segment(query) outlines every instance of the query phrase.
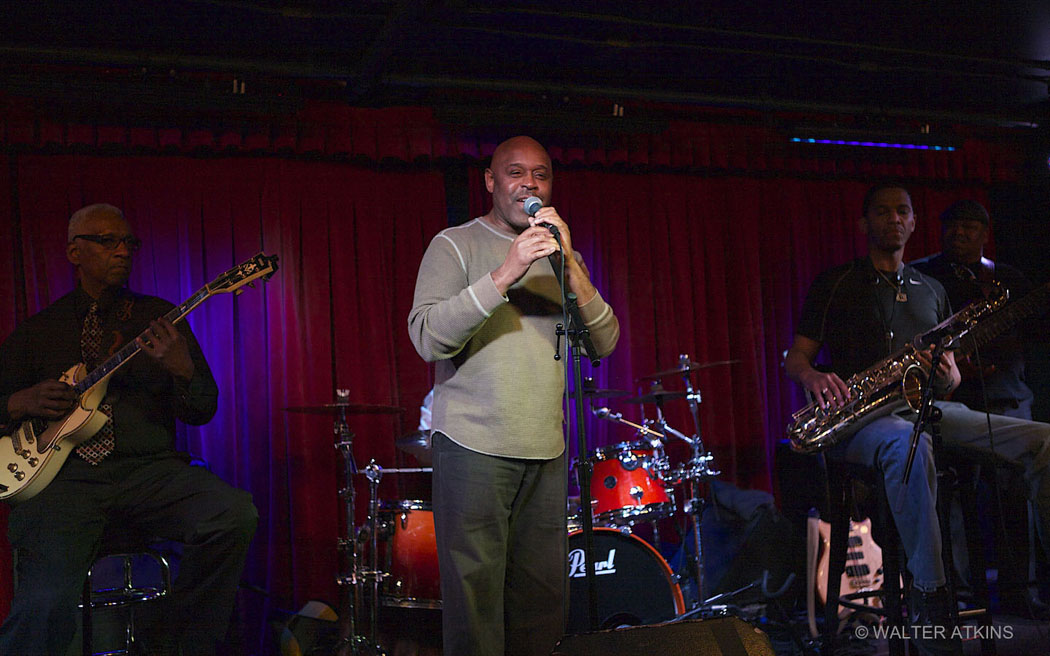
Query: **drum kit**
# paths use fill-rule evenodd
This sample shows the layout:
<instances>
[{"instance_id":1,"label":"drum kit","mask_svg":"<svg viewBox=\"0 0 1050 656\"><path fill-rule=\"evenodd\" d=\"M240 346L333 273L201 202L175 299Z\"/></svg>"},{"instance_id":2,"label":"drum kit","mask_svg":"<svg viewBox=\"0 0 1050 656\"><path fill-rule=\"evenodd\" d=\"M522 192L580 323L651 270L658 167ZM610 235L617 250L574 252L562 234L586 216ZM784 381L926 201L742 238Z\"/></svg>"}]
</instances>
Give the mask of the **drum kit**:
<instances>
[{"instance_id":1,"label":"drum kit","mask_svg":"<svg viewBox=\"0 0 1050 656\"><path fill-rule=\"evenodd\" d=\"M681 354L677 366L642 377L639 382L651 388L637 397L626 391L594 388L586 379L583 392L596 417L633 429L637 439L591 450L585 458L593 466L590 487L594 533L594 553L601 628L645 624L699 615L705 611L700 531L704 483L718 475L701 438L699 410L701 395L691 382L693 371L739 362L732 360L700 364ZM400 407L349 403L347 390L337 390L337 402L316 406L288 407L289 412L332 415L335 446L343 458L342 498L345 506L345 533L337 540L342 569L336 579L341 589L340 638L336 654L385 654L377 642L378 608L441 609L441 599L433 514L430 502L418 500L380 500L377 490L384 474L432 473L429 431L416 431L395 440L398 449L415 457L424 466L412 468L382 468L374 460L359 470L353 456L353 433L349 430L348 416L358 414L397 414L404 411ZM658 520L675 517L678 510L675 489L682 488L682 508L696 546L690 561L697 584L697 599L688 607L677 576L653 544L659 545ZM569 632L588 629L583 541L579 508L570 508L568 520ZM595 407L595 399L618 398L625 403L655 406L655 417L633 422L606 407ZM694 434L688 436L672 427L663 413L666 402L686 400L693 420ZM368 519L364 525L355 526L354 475L363 475L369 484ZM689 446L690 458L673 466L665 448L674 439ZM635 534L634 527L642 522L653 526L652 544ZM680 376L685 384L682 391L664 389L663 381ZM358 618L367 610L369 636L358 635Z\"/></svg>"}]
</instances>

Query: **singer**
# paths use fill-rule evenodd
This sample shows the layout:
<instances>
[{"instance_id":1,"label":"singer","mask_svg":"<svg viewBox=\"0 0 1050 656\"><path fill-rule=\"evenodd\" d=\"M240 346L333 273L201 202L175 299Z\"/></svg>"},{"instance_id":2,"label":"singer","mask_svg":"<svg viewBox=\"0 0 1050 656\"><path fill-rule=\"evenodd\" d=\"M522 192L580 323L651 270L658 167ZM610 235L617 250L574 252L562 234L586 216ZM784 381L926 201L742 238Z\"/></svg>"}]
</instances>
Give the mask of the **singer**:
<instances>
[{"instance_id":1,"label":"singer","mask_svg":"<svg viewBox=\"0 0 1050 656\"><path fill-rule=\"evenodd\" d=\"M580 313L602 358L611 353L620 335L617 318L593 285L581 257L573 252L569 227L550 203L553 173L549 153L531 137L517 136L498 145L484 178L494 206L488 214L439 233L431 243L420 265L408 326L412 342L424 360L436 363L433 414L433 503L443 606L444 653L460 656L548 655L563 632L566 613L566 466L562 414L563 366L555 360L555 326L562 318L561 293L550 258L565 253L565 284L577 295ZM544 204L530 217L524 202L534 195ZM558 229L557 239L547 226Z\"/></svg>"}]
</instances>

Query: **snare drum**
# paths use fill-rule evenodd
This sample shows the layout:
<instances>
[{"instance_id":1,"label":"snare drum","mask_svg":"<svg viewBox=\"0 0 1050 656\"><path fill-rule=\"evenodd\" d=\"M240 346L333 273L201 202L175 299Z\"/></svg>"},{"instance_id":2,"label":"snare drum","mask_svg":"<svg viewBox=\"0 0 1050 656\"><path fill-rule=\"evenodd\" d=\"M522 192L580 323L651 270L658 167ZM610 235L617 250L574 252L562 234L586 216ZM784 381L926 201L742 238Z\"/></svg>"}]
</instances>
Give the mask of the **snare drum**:
<instances>
[{"instance_id":1,"label":"snare drum","mask_svg":"<svg viewBox=\"0 0 1050 656\"><path fill-rule=\"evenodd\" d=\"M595 582L598 601L597 616L600 630L619 626L649 624L670 620L686 611L681 590L668 564L653 547L639 538L611 528L595 528L593 534L594 540ZM578 531L569 535L568 567L570 591L568 633L576 633L589 630L584 559L584 535Z\"/></svg>"},{"instance_id":2,"label":"snare drum","mask_svg":"<svg viewBox=\"0 0 1050 656\"><path fill-rule=\"evenodd\" d=\"M440 584L433 514L430 502L410 500L380 502L378 539L382 542L378 552L384 555L382 569L389 575L383 579L381 600L383 605L408 608L441 608Z\"/></svg>"},{"instance_id":3,"label":"snare drum","mask_svg":"<svg viewBox=\"0 0 1050 656\"><path fill-rule=\"evenodd\" d=\"M592 475L590 487L594 517L599 522L617 525L632 524L639 521L651 521L672 515L676 509L672 491L665 486L656 457L655 449L647 442L625 442L595 450L587 457L592 466Z\"/></svg>"}]
</instances>

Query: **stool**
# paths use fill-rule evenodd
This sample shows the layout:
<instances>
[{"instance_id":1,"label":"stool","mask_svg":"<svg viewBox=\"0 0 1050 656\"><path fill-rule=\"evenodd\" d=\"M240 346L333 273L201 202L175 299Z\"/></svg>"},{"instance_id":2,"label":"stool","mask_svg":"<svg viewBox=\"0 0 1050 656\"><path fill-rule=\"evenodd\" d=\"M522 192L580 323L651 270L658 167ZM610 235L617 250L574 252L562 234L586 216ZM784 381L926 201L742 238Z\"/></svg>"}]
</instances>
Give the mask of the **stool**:
<instances>
[{"instance_id":1,"label":"stool","mask_svg":"<svg viewBox=\"0 0 1050 656\"><path fill-rule=\"evenodd\" d=\"M825 608L825 634L830 637L837 633L839 605L884 617L891 629L888 645L890 655L903 656L905 645L900 636L905 635L901 585L902 573L899 538L890 508L881 472L869 467L825 458L829 496L828 508L831 528L827 604ZM863 481L875 489L875 530L879 530L883 559L883 588L877 596L882 600L883 608L858 603L856 599L874 596L869 592L841 595L841 577L846 568L849 543L850 521L855 505L853 481ZM958 612L956 602L950 520L950 500L958 492L966 519L968 543L974 544L975 504L968 485L961 484L956 471L974 467L970 452L938 445L935 449L935 459L938 464L938 489L937 510L942 536L942 554L949 592L952 600L953 620L976 619L986 626L990 624L984 589L978 587L976 598L985 603L985 607ZM995 656L995 643L988 632L981 632L980 644L982 656ZM983 558L978 558L979 566L983 568ZM838 597L839 604L832 603Z\"/></svg>"},{"instance_id":2,"label":"stool","mask_svg":"<svg viewBox=\"0 0 1050 656\"><path fill-rule=\"evenodd\" d=\"M98 608L123 608L127 610L125 625L124 648L113 651L100 652L102 656L126 655L131 653L132 647L136 644L134 614L137 606L172 595L171 571L168 559L160 552L150 548L150 540L139 535L125 534L106 535L94 563L85 580L80 606L82 613L82 652L84 656L99 656L93 649L92 613ZM108 558L117 558L121 560L122 584L117 587L96 588L93 584L93 575L101 562ZM158 585L137 584L133 579L133 564L136 558L148 558L156 564L160 573L160 581Z\"/></svg>"},{"instance_id":3,"label":"stool","mask_svg":"<svg viewBox=\"0 0 1050 656\"><path fill-rule=\"evenodd\" d=\"M985 547L982 528L977 511L977 485L982 480L987 484L993 500L1000 498L998 474L1002 472L1023 477L1024 467L993 453L945 444L938 453L938 465L941 470L952 472L956 478L954 491L959 497L968 553L973 597L976 604L989 608L992 601L986 577ZM1004 535L993 529L993 541L998 560L997 564L1000 574L998 583L1000 596L1003 594L1005 559L1008 551L1013 552ZM1016 573L1023 578L1017 582L1023 594L1027 571ZM1027 545L1021 545L1022 555L1027 555ZM995 507L996 513L1002 509Z\"/></svg>"}]
</instances>

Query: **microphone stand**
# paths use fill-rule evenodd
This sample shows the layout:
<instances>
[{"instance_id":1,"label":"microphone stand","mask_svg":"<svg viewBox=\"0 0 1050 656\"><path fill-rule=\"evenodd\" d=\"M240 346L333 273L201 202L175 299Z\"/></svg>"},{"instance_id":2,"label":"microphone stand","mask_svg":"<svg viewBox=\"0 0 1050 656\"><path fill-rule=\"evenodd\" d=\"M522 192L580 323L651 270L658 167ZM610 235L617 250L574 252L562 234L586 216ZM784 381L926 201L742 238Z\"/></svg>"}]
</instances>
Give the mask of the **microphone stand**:
<instances>
[{"instance_id":1,"label":"microphone stand","mask_svg":"<svg viewBox=\"0 0 1050 656\"><path fill-rule=\"evenodd\" d=\"M588 625L591 631L597 630L597 600L596 577L593 553L594 548L593 523L591 508L590 485L592 473L590 461L586 458L587 450L586 429L584 424L585 406L583 395L583 382L580 363L582 347L593 367L598 367L600 360L579 311L576 294L566 289L563 272L565 254L562 249L560 259L551 254L549 259L562 294L563 315L567 324L560 323L556 325L556 345L555 360L561 357L557 347L560 336L564 335L567 355L565 366L570 367L574 385L575 426L578 458L577 481L580 490L582 527L584 538L584 565L588 604ZM561 247L559 235L555 234ZM571 374L567 370L566 379Z\"/></svg>"},{"instance_id":2,"label":"microphone stand","mask_svg":"<svg viewBox=\"0 0 1050 656\"><path fill-rule=\"evenodd\" d=\"M934 404L934 380L936 371L945 350L945 341L950 341L950 337L945 340L939 340L935 343L931 359L931 366L927 384L922 387L922 395L912 433L910 446L902 481L902 485L895 504L895 511L899 513L902 510L906 491L921 433L925 430L927 424L940 420L940 411Z\"/></svg>"}]
</instances>

